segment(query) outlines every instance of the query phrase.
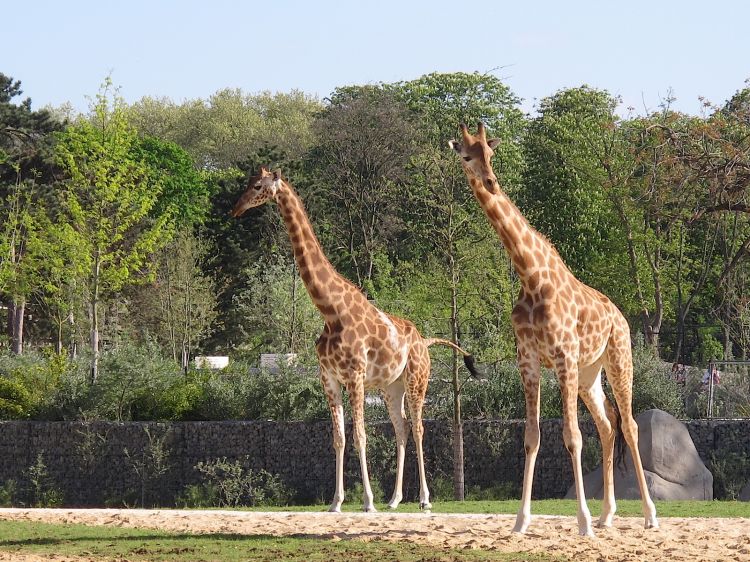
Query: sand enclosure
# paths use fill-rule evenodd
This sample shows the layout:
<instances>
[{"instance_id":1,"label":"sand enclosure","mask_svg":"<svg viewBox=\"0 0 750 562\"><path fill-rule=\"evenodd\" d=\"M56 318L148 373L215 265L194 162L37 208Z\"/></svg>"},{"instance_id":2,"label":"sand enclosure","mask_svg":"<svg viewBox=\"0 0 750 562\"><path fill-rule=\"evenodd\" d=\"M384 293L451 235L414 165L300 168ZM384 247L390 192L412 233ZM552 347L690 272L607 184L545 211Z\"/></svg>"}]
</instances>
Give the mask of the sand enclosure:
<instances>
[{"instance_id":1,"label":"sand enclosure","mask_svg":"<svg viewBox=\"0 0 750 562\"><path fill-rule=\"evenodd\" d=\"M661 518L661 529L643 530L641 518L616 517L613 529L596 529L596 538L578 537L575 517L535 516L526 535L511 534L511 530L515 517L510 515L376 513L372 514L356 513L332 514L321 512L262 512L116 509L32 509L0 508L0 520L11 520L150 528L173 532L218 533L307 537L333 540L404 541L441 547L474 548L512 552L547 553L566 557L576 561L746 561L750 560L750 518ZM0 554L0 560L42 560L36 556L19 557ZM64 560L58 555L51 560Z\"/></svg>"}]
</instances>

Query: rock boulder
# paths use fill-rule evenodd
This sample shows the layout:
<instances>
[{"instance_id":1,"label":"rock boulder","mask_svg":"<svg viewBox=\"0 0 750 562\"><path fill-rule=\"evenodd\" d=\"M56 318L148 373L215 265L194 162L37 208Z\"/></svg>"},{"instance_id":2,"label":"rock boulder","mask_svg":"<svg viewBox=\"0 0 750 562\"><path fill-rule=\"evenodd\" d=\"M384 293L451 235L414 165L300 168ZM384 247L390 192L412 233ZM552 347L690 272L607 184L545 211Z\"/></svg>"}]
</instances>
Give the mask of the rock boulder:
<instances>
[{"instance_id":1,"label":"rock boulder","mask_svg":"<svg viewBox=\"0 0 750 562\"><path fill-rule=\"evenodd\" d=\"M653 500L713 500L713 477L700 458L685 425L674 417L664 411L653 409L641 413L636 419L639 429L639 449L649 491ZM615 496L619 499L641 499L629 449L626 447L624 473L619 467L615 466ZM584 476L584 487L587 498L601 499L603 492L602 470L600 465L597 469ZM565 498L575 498L575 488L571 485Z\"/></svg>"}]
</instances>

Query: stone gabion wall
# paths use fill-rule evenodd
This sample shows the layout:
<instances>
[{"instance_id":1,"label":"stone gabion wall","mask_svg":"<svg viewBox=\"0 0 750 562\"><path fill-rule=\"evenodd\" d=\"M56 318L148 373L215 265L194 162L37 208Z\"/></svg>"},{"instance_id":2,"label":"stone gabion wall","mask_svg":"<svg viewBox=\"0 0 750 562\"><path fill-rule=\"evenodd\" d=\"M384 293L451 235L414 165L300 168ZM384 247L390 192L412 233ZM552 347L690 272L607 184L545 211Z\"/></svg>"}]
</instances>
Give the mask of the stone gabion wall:
<instances>
[{"instance_id":1,"label":"stone gabion wall","mask_svg":"<svg viewBox=\"0 0 750 562\"><path fill-rule=\"evenodd\" d=\"M200 476L193 467L199 462L225 457L231 461L238 459L248 468L265 470L276 475L295 492L298 501L331 501L335 471L330 422L291 422L228 421L224 422L132 423L98 422L0 422L0 484L14 479L21 490L29 487L29 469L41 456L51 484L63 493L65 506L88 506L136 504L142 493L149 505L173 505L176 497L187 485L199 482ZM509 491L521 490L524 464L523 421L466 421L463 427L466 487L488 487L500 485ZM563 497L573 479L569 456L562 443L562 420L543 420L542 440L536 468L534 498ZM750 420L687 421L687 426L702 458L707 464L716 451L750 455ZM426 421L425 426L425 456L430 483L442 478L448 482L452 474L452 443L450 422ZM372 477L377 478L388 496L392 489L395 457L392 427L387 422L369 425L368 459ZM410 438L405 469L404 491L407 499L418 498L418 484L413 444ZM351 427L348 427L345 472L347 488L359 480L359 462L351 443ZM149 455L157 442L163 442L164 470L160 475L146 474L140 467L154 465ZM581 420L584 443L597 435L592 423Z\"/></svg>"}]
</instances>

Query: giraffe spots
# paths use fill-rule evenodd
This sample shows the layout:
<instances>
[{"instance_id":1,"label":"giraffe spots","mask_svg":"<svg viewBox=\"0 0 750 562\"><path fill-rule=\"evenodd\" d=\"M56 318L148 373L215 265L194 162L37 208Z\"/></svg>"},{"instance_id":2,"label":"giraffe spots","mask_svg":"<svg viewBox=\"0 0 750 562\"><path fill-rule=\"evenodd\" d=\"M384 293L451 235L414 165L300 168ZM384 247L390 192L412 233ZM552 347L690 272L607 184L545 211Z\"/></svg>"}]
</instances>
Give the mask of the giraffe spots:
<instances>
[{"instance_id":1,"label":"giraffe spots","mask_svg":"<svg viewBox=\"0 0 750 562\"><path fill-rule=\"evenodd\" d=\"M318 309L323 316L332 316L336 314L336 307L331 304L323 304L318 306Z\"/></svg>"},{"instance_id":2,"label":"giraffe spots","mask_svg":"<svg viewBox=\"0 0 750 562\"><path fill-rule=\"evenodd\" d=\"M538 285L540 280L540 275L539 271L534 271L529 277L526 284L530 291L535 291Z\"/></svg>"},{"instance_id":3,"label":"giraffe spots","mask_svg":"<svg viewBox=\"0 0 750 562\"><path fill-rule=\"evenodd\" d=\"M551 318L549 307L545 304L540 304L533 307L531 314L531 319L533 323L537 325L544 324Z\"/></svg>"},{"instance_id":4,"label":"giraffe spots","mask_svg":"<svg viewBox=\"0 0 750 562\"><path fill-rule=\"evenodd\" d=\"M364 308L359 302L354 302L349 309L353 317L358 318L362 317L364 313ZM354 299L350 291L344 294L344 298L345 302L347 302L346 298L349 298L348 302L350 302Z\"/></svg>"},{"instance_id":5,"label":"giraffe spots","mask_svg":"<svg viewBox=\"0 0 750 562\"><path fill-rule=\"evenodd\" d=\"M547 301L552 299L555 293L555 291L552 285L548 283L544 283L546 284L541 285L539 289L539 294L542 300Z\"/></svg>"},{"instance_id":6,"label":"giraffe spots","mask_svg":"<svg viewBox=\"0 0 750 562\"><path fill-rule=\"evenodd\" d=\"M316 273L319 282L323 284L327 284L331 281L332 277L332 273L329 267L326 267L326 264L322 263L319 263Z\"/></svg>"},{"instance_id":7,"label":"giraffe spots","mask_svg":"<svg viewBox=\"0 0 750 562\"><path fill-rule=\"evenodd\" d=\"M500 210L497 205L487 208L487 214L488 218L493 222L500 222L502 219L502 215Z\"/></svg>"},{"instance_id":8,"label":"giraffe spots","mask_svg":"<svg viewBox=\"0 0 750 562\"><path fill-rule=\"evenodd\" d=\"M526 257L524 253L520 251L514 250L513 255L514 257L513 262L521 276L528 268L528 263Z\"/></svg>"}]
</instances>

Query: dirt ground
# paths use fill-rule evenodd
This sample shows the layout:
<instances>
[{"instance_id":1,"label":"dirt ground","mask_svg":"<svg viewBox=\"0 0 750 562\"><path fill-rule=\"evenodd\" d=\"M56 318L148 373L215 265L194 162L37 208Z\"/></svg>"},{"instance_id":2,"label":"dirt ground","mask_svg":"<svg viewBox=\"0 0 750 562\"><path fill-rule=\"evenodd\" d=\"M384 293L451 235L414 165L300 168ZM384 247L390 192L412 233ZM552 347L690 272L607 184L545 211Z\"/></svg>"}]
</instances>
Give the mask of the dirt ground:
<instances>
[{"instance_id":1,"label":"dirt ground","mask_svg":"<svg viewBox=\"0 0 750 562\"><path fill-rule=\"evenodd\" d=\"M661 518L659 529L643 530L641 518L616 518L612 529L597 529L595 538L578 537L575 517L535 516L526 535L511 534L514 516L502 515L363 513L331 514L327 513L158 510L77 509L28 509L0 508L0 519L147 528L178 532L211 533L217 532L253 535L300 536L333 540L390 541L406 541L443 547L486 549L513 552L547 553L565 556L577 562L588 561L750 561L750 518L721 519L685 518ZM35 556L20 557L0 554L0 560L41 561ZM64 558L57 556L46 559L61 562Z\"/></svg>"}]
</instances>

